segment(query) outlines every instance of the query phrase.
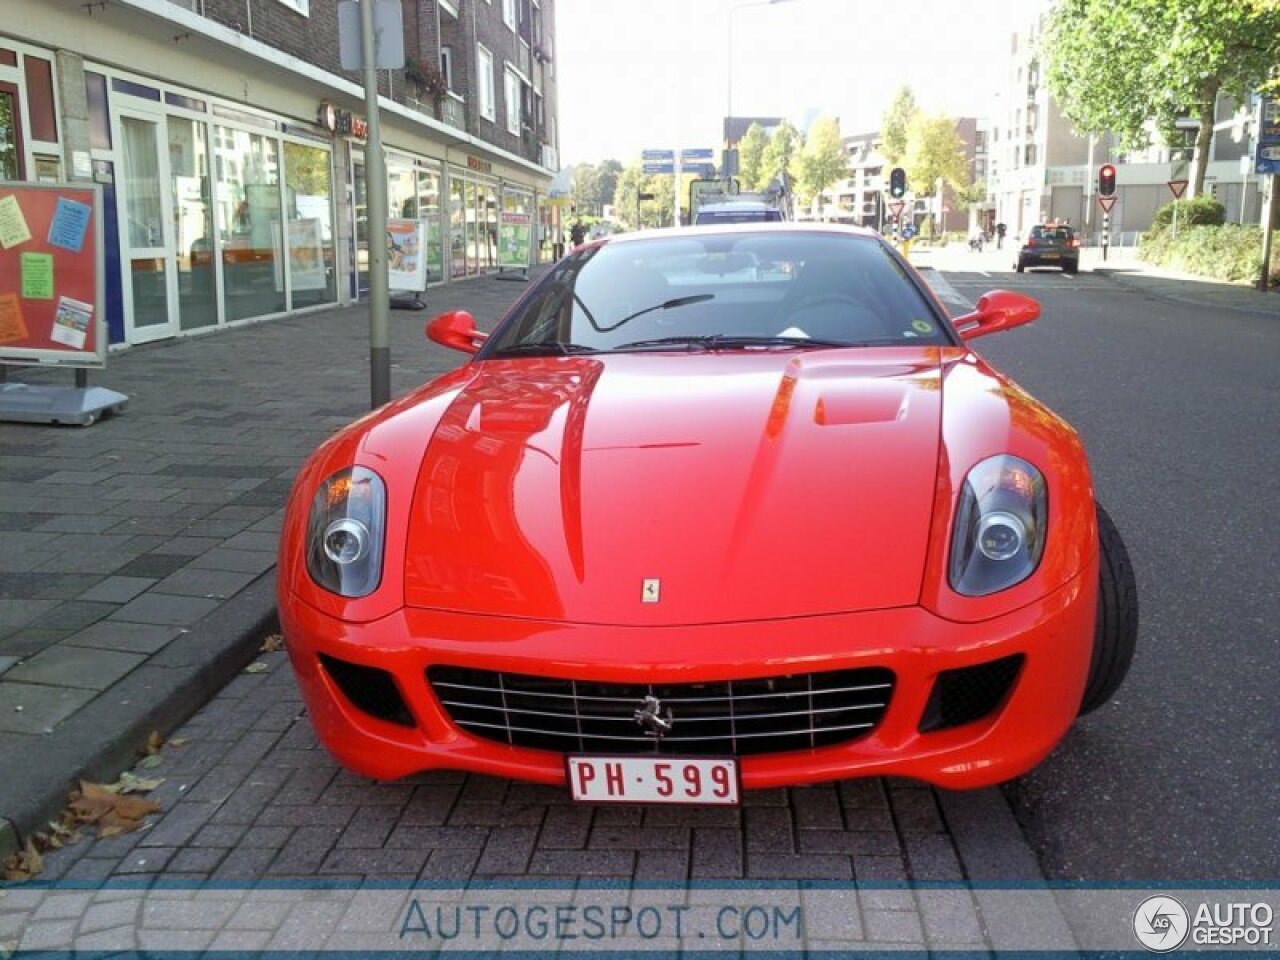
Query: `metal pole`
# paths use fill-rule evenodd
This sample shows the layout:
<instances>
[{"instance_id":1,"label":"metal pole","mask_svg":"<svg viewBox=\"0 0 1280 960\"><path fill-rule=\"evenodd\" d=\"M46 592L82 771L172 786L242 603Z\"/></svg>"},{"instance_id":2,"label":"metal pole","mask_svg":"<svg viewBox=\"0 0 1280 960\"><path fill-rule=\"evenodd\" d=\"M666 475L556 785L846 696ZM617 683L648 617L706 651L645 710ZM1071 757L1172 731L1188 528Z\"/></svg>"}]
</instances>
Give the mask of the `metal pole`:
<instances>
[{"instance_id":1,"label":"metal pole","mask_svg":"<svg viewBox=\"0 0 1280 960\"><path fill-rule=\"evenodd\" d=\"M682 181L681 148L677 145L674 153L673 211L673 227L681 226L680 209L681 179Z\"/></svg>"},{"instance_id":2,"label":"metal pole","mask_svg":"<svg viewBox=\"0 0 1280 960\"><path fill-rule=\"evenodd\" d=\"M363 74L368 131L365 150L368 234L370 361L371 409L375 409L390 401L389 298L389 284L387 268L387 177L380 130L373 10L374 0L360 0Z\"/></svg>"},{"instance_id":3,"label":"metal pole","mask_svg":"<svg viewBox=\"0 0 1280 960\"><path fill-rule=\"evenodd\" d=\"M1269 289L1270 281L1270 267L1272 255L1274 229L1277 217L1277 203L1279 191L1277 181L1277 175L1273 174L1267 178L1268 186L1268 199L1263 230L1263 246L1261 267L1257 285L1259 290L1264 292Z\"/></svg>"},{"instance_id":4,"label":"metal pole","mask_svg":"<svg viewBox=\"0 0 1280 960\"><path fill-rule=\"evenodd\" d=\"M1086 235L1092 223L1092 215L1094 168L1095 135L1090 133L1088 145L1088 156L1085 174L1085 192L1084 225Z\"/></svg>"}]
</instances>

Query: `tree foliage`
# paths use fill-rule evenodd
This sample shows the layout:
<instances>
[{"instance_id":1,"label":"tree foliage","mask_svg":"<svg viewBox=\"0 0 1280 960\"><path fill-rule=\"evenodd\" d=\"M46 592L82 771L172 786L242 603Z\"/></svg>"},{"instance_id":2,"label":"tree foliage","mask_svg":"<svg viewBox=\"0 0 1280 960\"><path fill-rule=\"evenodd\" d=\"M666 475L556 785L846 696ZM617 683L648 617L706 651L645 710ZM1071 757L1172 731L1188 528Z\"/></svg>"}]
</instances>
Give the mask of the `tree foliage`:
<instances>
[{"instance_id":1,"label":"tree foliage","mask_svg":"<svg viewBox=\"0 0 1280 960\"><path fill-rule=\"evenodd\" d=\"M594 164L581 163L574 166L572 177L571 202L578 213L598 213L602 203L600 171Z\"/></svg>"},{"instance_id":2,"label":"tree foliage","mask_svg":"<svg viewBox=\"0 0 1280 960\"><path fill-rule=\"evenodd\" d=\"M801 202L807 204L819 193L836 182L848 176L848 161L841 141L838 121L833 118L820 118L813 123L798 157L798 196Z\"/></svg>"},{"instance_id":3,"label":"tree foliage","mask_svg":"<svg viewBox=\"0 0 1280 960\"><path fill-rule=\"evenodd\" d=\"M762 175L763 158L768 142L768 138L763 129L758 123L752 123L738 145L739 155L739 181L748 189L756 189Z\"/></svg>"},{"instance_id":4,"label":"tree foliage","mask_svg":"<svg viewBox=\"0 0 1280 960\"><path fill-rule=\"evenodd\" d=\"M784 121L773 133L763 153L759 180L753 186L757 189L764 189L784 171L793 179L796 173L795 159L803 144L803 139L800 133L790 122Z\"/></svg>"},{"instance_id":5,"label":"tree foliage","mask_svg":"<svg viewBox=\"0 0 1280 960\"><path fill-rule=\"evenodd\" d=\"M963 190L968 186L970 175L965 157L963 143L953 119L944 115L933 115L917 112L908 125L905 151L901 162L906 170L909 187L916 196L933 196L936 192L937 180L942 180L956 190Z\"/></svg>"},{"instance_id":6,"label":"tree foliage","mask_svg":"<svg viewBox=\"0 0 1280 960\"><path fill-rule=\"evenodd\" d=\"M914 96L909 87L903 86L897 93L882 121L882 151L889 166L898 166L906 156L907 150L908 129L912 120L919 112Z\"/></svg>"},{"instance_id":7,"label":"tree foliage","mask_svg":"<svg viewBox=\"0 0 1280 960\"><path fill-rule=\"evenodd\" d=\"M1221 93L1240 101L1264 83L1280 58L1280 4L1263 0L1057 0L1044 41L1049 89L1067 118L1083 133L1114 132L1126 148L1146 147L1154 130L1162 131L1171 145L1180 142L1172 133L1174 118L1189 115L1199 121L1190 195L1202 192L1212 133L1215 100Z\"/></svg>"}]
</instances>

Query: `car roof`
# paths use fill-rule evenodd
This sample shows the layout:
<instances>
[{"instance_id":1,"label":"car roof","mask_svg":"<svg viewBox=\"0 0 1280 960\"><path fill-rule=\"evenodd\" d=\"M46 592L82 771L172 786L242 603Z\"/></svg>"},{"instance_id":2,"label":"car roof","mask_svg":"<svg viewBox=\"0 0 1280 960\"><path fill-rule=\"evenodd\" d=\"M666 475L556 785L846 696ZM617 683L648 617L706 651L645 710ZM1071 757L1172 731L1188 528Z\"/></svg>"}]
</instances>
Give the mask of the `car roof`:
<instances>
[{"instance_id":1,"label":"car roof","mask_svg":"<svg viewBox=\"0 0 1280 960\"><path fill-rule=\"evenodd\" d=\"M693 226L672 227L624 233L601 239L599 243L621 244L642 242L658 239L671 239L715 235L762 233L810 234L817 233L835 236L857 237L883 242L879 233L866 227L820 222L771 221L767 222L702 224Z\"/></svg>"}]
</instances>

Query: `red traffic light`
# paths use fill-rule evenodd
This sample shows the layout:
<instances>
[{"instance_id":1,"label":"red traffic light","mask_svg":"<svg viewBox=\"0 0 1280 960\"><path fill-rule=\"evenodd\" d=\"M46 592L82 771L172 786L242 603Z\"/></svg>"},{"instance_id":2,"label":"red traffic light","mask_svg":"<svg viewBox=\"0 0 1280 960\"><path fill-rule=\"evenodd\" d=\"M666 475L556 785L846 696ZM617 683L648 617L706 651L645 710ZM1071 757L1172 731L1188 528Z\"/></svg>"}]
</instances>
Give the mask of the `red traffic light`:
<instances>
[{"instance_id":1,"label":"red traffic light","mask_svg":"<svg viewBox=\"0 0 1280 960\"><path fill-rule=\"evenodd\" d=\"M1116 167L1111 164L1105 164L1100 167L1098 177L1098 186L1099 194L1105 197L1109 197L1115 194L1116 180Z\"/></svg>"}]
</instances>

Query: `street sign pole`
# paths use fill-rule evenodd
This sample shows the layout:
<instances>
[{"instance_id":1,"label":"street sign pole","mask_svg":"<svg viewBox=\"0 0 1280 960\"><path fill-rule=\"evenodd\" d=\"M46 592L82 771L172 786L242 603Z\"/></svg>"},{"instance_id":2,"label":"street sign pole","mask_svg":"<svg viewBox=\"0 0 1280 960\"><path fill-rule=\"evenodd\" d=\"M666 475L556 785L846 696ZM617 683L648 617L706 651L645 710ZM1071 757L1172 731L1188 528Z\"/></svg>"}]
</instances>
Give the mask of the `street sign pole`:
<instances>
[{"instance_id":1,"label":"street sign pole","mask_svg":"<svg viewBox=\"0 0 1280 960\"><path fill-rule=\"evenodd\" d=\"M1102 249L1103 261L1107 261L1110 242L1110 215L1109 211L1104 211L1103 220Z\"/></svg>"},{"instance_id":2,"label":"street sign pole","mask_svg":"<svg viewBox=\"0 0 1280 960\"><path fill-rule=\"evenodd\" d=\"M373 0L360 0L362 65L368 129L365 154L368 224L368 259L370 332L371 409L376 409L390 401L389 298L389 279L387 269L387 178L381 140L377 83Z\"/></svg>"},{"instance_id":3,"label":"street sign pole","mask_svg":"<svg viewBox=\"0 0 1280 960\"><path fill-rule=\"evenodd\" d=\"M1261 269L1257 284L1259 290L1264 292L1268 290L1270 283L1270 267L1272 255L1274 227L1277 217L1278 193L1280 195L1280 186L1277 182L1280 177L1274 174L1268 177L1268 198L1263 229L1263 245Z\"/></svg>"}]
</instances>

